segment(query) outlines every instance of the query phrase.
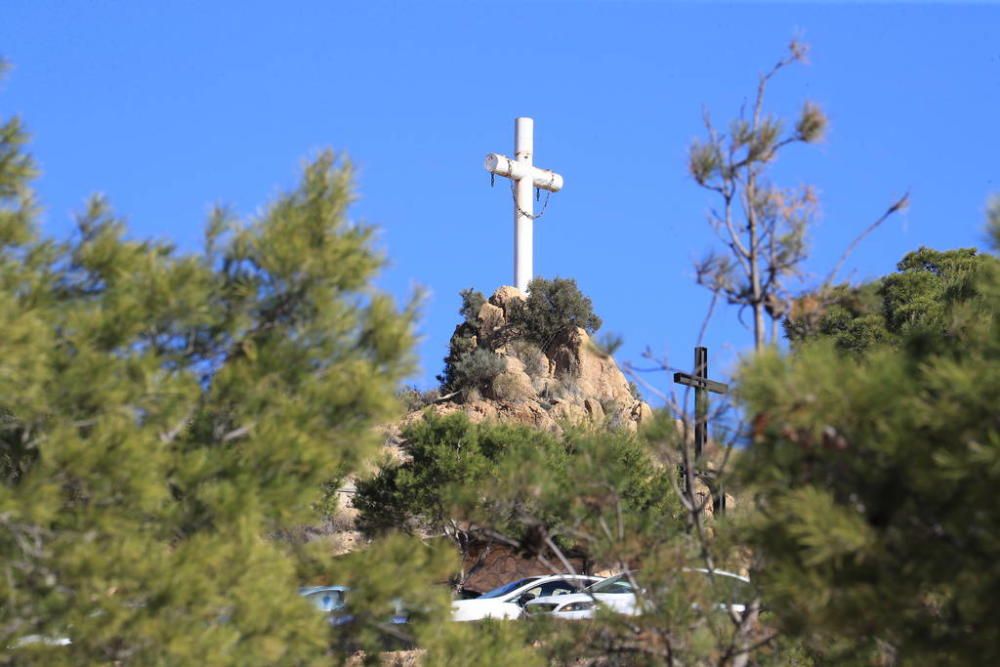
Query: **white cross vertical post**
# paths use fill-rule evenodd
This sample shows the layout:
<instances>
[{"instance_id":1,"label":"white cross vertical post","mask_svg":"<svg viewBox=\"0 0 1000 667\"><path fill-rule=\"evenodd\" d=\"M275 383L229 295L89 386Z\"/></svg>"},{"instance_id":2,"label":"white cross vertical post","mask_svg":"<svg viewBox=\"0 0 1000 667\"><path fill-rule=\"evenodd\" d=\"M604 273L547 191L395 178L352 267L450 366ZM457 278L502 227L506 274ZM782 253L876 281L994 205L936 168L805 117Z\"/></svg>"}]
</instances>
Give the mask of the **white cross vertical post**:
<instances>
[{"instance_id":1,"label":"white cross vertical post","mask_svg":"<svg viewBox=\"0 0 1000 667\"><path fill-rule=\"evenodd\" d=\"M515 159L494 153L486 155L484 167L493 174L510 178L513 182L514 200L514 284L520 290L525 293L533 276L533 222L536 217L533 211L532 188L538 188L553 192L559 191L563 185L562 175L533 166L533 118L519 116L515 121Z\"/></svg>"}]
</instances>

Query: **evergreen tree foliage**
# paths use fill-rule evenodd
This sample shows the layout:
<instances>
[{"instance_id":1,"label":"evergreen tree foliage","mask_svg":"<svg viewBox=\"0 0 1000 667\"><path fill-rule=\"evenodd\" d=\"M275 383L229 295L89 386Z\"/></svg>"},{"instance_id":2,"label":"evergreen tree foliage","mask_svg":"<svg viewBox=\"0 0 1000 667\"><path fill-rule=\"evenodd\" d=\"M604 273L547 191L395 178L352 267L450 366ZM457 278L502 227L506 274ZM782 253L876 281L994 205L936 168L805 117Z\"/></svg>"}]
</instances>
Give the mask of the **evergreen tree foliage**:
<instances>
[{"instance_id":1,"label":"evergreen tree foliage","mask_svg":"<svg viewBox=\"0 0 1000 667\"><path fill-rule=\"evenodd\" d=\"M65 242L39 238L30 179L35 173L18 120L0 123L0 564L0 664L37 665L126 664L274 665L315 664L328 650L329 631L320 615L296 594L300 583L331 574L329 564L296 545L272 539L280 528L310 520L323 482L355 467L375 443L371 426L393 413L396 384L412 369L412 309L402 311L370 284L384 261L371 247L372 229L347 221L353 175L349 164L325 153L306 167L300 183L246 223L221 210L209 222L203 254L180 254L169 243L133 240L105 201L94 198L80 216L75 237ZM59 638L70 638L70 646L50 645Z\"/></svg>"},{"instance_id":2,"label":"evergreen tree foliage","mask_svg":"<svg viewBox=\"0 0 1000 667\"><path fill-rule=\"evenodd\" d=\"M460 314L463 319L463 323L472 327L475 327L477 323L477 318L481 308L487 301L484 295L479 291L468 288L461 291L460 295L462 303L460 310Z\"/></svg>"},{"instance_id":3,"label":"evergreen tree foliage","mask_svg":"<svg viewBox=\"0 0 1000 667\"><path fill-rule=\"evenodd\" d=\"M593 466L599 460L605 468L604 476L614 475L625 508L643 515L670 499L669 488L642 441L625 433L571 433L561 437L524 426L507 424L473 424L462 412L443 417L428 414L403 431L407 461L386 464L370 479L359 481L354 504L361 512L359 523L371 535L404 528L411 532L455 536L452 532L458 523L482 512L481 523L497 531L520 536L528 528L519 521L530 514L535 520L560 521L562 503L577 493L581 466ZM527 485L533 485L533 491L522 493ZM535 503L541 493L546 501Z\"/></svg>"},{"instance_id":4,"label":"evergreen tree foliage","mask_svg":"<svg viewBox=\"0 0 1000 667\"><path fill-rule=\"evenodd\" d=\"M458 365L469 355L475 353L477 349L489 349L488 343L478 340L477 331L477 317L482 305L486 303L486 297L480 292L469 288L460 291L461 305L458 313L462 316L462 322L458 325L449 342L449 352L444 361L444 370L437 377L443 393L450 393L460 391L467 388L457 370Z\"/></svg>"},{"instance_id":5,"label":"evergreen tree foliage","mask_svg":"<svg viewBox=\"0 0 1000 667\"><path fill-rule=\"evenodd\" d=\"M753 441L740 460L745 483L750 484L756 510L744 534L763 564L756 574L780 630L803 640L827 664L979 665L1000 662L1000 648L991 629L1000 610L1000 509L994 496L1000 480L1000 338L995 317L1000 300L1000 261L966 250L942 253L921 249L900 262L900 272L843 297L864 304L853 313L843 307L821 320L818 334L804 336L793 355L759 355L741 372L739 395L753 422ZM866 351L845 356L844 349Z\"/></svg>"},{"instance_id":6,"label":"evergreen tree foliage","mask_svg":"<svg viewBox=\"0 0 1000 667\"><path fill-rule=\"evenodd\" d=\"M506 362L504 358L487 349L478 348L460 357L453 369L453 381L455 385L462 388L467 395L473 391L483 392L496 377L506 369Z\"/></svg>"},{"instance_id":7,"label":"evergreen tree foliage","mask_svg":"<svg viewBox=\"0 0 1000 667\"><path fill-rule=\"evenodd\" d=\"M597 569L630 573L643 613L637 617L601 612L593 623L550 623L542 619L523 619L506 635L504 651L487 640L498 630L487 625L487 636L476 635L478 643L466 645L462 655L472 656L472 646L484 646L489 664L517 664L525 655L544 665L659 665L663 664L734 665L751 652L765 665L811 663L790 661L802 651L791 639L772 644L764 627L756 622L756 606L745 614L731 614L719 605L733 598L726 579L688 572L698 566L738 570L747 557L724 524L717 524L715 534L690 527L673 468L658 463L666 449L680 446L681 435L672 419L664 419L646 434L637 436L605 431L571 432L561 437L518 426L471 423L463 414L428 417L411 425L405 434L407 460L384 465L374 478L360 483L355 501L367 530L376 535L402 526L415 533L447 535L460 547L474 541L504 545L560 573L571 569L569 558L583 557Z\"/></svg>"},{"instance_id":8,"label":"evergreen tree foliage","mask_svg":"<svg viewBox=\"0 0 1000 667\"><path fill-rule=\"evenodd\" d=\"M930 342L947 333L951 325L950 314L957 305L980 297L975 281L984 265L997 263L997 259L991 255L979 253L973 248L944 251L922 248L906 255L897 265L898 272L859 287L839 286L827 291L806 295L798 299L785 323L786 333L793 344L818 338L831 339L839 349L862 352L877 344L901 345L905 340Z\"/></svg>"},{"instance_id":9,"label":"evergreen tree foliage","mask_svg":"<svg viewBox=\"0 0 1000 667\"><path fill-rule=\"evenodd\" d=\"M518 330L524 338L539 345L543 350L547 350L557 337L578 328L584 329L589 335L600 329L603 321L594 313L591 300L581 292L573 279L556 278L551 280L536 277L529 284L528 297L523 301L512 301L509 317L510 325Z\"/></svg>"}]
</instances>

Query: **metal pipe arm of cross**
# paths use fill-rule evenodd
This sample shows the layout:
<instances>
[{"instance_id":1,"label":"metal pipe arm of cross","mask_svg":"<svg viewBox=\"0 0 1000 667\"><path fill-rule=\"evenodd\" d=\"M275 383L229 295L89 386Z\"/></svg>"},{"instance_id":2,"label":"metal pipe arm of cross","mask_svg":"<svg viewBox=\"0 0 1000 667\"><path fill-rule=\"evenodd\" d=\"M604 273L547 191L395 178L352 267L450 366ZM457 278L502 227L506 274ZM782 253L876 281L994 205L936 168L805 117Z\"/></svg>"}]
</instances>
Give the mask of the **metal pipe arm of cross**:
<instances>
[{"instance_id":1,"label":"metal pipe arm of cross","mask_svg":"<svg viewBox=\"0 0 1000 667\"><path fill-rule=\"evenodd\" d=\"M563 188L563 177L553 171L536 167L532 165L517 161L502 154L491 153L486 156L484 163L485 169L491 173L516 180L527 179L531 180L534 187L552 192L557 192Z\"/></svg>"}]
</instances>

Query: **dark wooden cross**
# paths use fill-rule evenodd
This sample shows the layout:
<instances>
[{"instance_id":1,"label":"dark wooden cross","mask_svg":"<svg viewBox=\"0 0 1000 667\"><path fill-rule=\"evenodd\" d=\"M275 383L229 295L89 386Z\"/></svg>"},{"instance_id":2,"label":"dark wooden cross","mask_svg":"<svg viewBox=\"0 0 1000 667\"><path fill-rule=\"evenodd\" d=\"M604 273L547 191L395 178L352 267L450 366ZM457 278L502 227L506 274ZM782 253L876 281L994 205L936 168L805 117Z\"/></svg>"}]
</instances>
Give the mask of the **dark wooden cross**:
<instances>
[{"instance_id":1,"label":"dark wooden cross","mask_svg":"<svg viewBox=\"0 0 1000 667\"><path fill-rule=\"evenodd\" d=\"M708 359L707 348L699 346L695 348L694 374L682 373L678 372L674 374L674 382L695 388L695 463L696 467L700 460L707 441L708 393L727 394L729 385L708 379ZM716 496L713 501L717 510L723 512L725 508L725 497L724 492L721 488L716 491Z\"/></svg>"}]
</instances>

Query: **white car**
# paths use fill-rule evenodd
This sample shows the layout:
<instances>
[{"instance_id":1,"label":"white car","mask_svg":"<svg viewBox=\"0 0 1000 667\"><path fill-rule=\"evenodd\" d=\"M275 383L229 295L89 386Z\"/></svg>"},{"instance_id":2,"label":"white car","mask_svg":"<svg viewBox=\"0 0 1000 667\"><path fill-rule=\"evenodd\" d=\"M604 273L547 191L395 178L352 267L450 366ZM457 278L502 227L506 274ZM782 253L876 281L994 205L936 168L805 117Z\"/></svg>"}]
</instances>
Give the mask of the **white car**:
<instances>
[{"instance_id":1,"label":"white car","mask_svg":"<svg viewBox=\"0 0 1000 667\"><path fill-rule=\"evenodd\" d=\"M638 615L641 611L635 592L626 574L620 574L602 580L576 594L554 597L538 598L525 604L524 615L533 616L544 615L567 620L577 620L593 618L599 605L612 611L627 615ZM749 578L716 569L714 574L728 599L719 603L720 609L742 613L747 602L754 597ZM686 569L685 572L695 572L708 577L708 569Z\"/></svg>"},{"instance_id":2,"label":"white car","mask_svg":"<svg viewBox=\"0 0 1000 667\"><path fill-rule=\"evenodd\" d=\"M487 619L516 619L522 615L522 607L530 601L540 597L553 598L573 594L598 581L598 577L564 574L566 575L535 576L522 579L506 584L472 599L454 601L452 605L453 621L473 621Z\"/></svg>"}]
</instances>

